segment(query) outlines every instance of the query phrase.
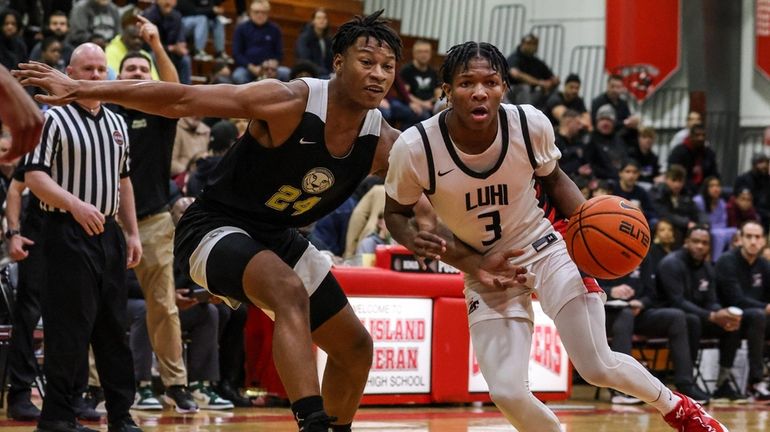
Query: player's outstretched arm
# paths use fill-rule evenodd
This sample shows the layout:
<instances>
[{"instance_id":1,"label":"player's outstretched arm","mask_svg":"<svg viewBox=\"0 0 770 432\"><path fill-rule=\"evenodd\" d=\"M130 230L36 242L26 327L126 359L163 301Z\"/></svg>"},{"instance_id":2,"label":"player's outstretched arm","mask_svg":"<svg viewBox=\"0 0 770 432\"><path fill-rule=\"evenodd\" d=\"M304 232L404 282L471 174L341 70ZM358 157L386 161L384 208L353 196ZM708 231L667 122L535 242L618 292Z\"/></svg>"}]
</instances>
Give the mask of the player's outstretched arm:
<instances>
[{"instance_id":1,"label":"player's outstretched arm","mask_svg":"<svg viewBox=\"0 0 770 432\"><path fill-rule=\"evenodd\" d=\"M18 82L13 77L6 68L0 65L0 117L10 129L13 138L11 147L4 159L11 160L30 151L38 144L43 125L43 117L40 110Z\"/></svg>"},{"instance_id":2,"label":"player's outstretched arm","mask_svg":"<svg viewBox=\"0 0 770 432\"><path fill-rule=\"evenodd\" d=\"M552 200L557 209L564 215L571 216L575 211L585 200L583 195L575 184L561 169L557 164L553 171L548 176L538 178L542 183L545 192Z\"/></svg>"},{"instance_id":3,"label":"player's outstretched arm","mask_svg":"<svg viewBox=\"0 0 770 432\"><path fill-rule=\"evenodd\" d=\"M49 95L38 95L34 98L40 102L55 105L65 105L76 100L96 100L113 103L144 112L174 118L189 116L197 116L249 118L266 120L276 118L299 105L304 108L304 100L301 96L308 90L303 82L283 83L277 80L264 80L259 82L243 85L220 84L216 85L187 85L163 82L127 80L105 81L75 80L43 63L31 62L18 65L20 69L13 72L23 85L39 87L47 91Z\"/></svg>"}]
</instances>

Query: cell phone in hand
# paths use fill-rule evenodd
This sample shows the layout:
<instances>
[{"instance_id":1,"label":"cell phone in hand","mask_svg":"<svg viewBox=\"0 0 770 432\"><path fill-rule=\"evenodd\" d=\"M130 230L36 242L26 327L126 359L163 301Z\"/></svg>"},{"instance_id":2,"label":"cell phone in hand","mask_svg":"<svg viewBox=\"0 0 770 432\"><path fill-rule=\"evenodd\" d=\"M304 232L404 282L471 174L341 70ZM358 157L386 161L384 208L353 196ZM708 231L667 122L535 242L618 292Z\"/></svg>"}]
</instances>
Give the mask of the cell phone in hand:
<instances>
[{"instance_id":1,"label":"cell phone in hand","mask_svg":"<svg viewBox=\"0 0 770 432\"><path fill-rule=\"evenodd\" d=\"M201 287L191 287L188 293L188 297L193 298L201 303L205 303L209 301L211 294L205 289Z\"/></svg>"}]
</instances>

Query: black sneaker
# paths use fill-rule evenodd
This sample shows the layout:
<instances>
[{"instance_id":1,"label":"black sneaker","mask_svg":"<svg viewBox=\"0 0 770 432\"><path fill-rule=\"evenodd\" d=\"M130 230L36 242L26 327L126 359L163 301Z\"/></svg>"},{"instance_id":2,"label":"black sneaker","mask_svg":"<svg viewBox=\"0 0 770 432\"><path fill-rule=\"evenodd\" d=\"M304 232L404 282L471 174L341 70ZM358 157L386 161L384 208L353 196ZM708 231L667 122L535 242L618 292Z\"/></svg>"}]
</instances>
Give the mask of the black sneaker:
<instances>
[{"instance_id":1,"label":"black sneaker","mask_svg":"<svg viewBox=\"0 0 770 432\"><path fill-rule=\"evenodd\" d=\"M117 422L112 422L108 424L108 432L142 432L142 429L138 427L131 417L127 417Z\"/></svg>"},{"instance_id":2,"label":"black sneaker","mask_svg":"<svg viewBox=\"0 0 770 432\"><path fill-rule=\"evenodd\" d=\"M710 401L710 397L707 393L700 389L700 387L694 384L686 384L688 385L677 386L677 390L684 395L689 397L695 401L702 405L707 405Z\"/></svg>"},{"instance_id":3,"label":"black sneaker","mask_svg":"<svg viewBox=\"0 0 770 432\"><path fill-rule=\"evenodd\" d=\"M217 386L217 391L222 398L229 400L237 407L253 407L252 400L247 397L241 395L239 391L232 386L229 382L225 381L220 381Z\"/></svg>"},{"instance_id":4,"label":"black sneaker","mask_svg":"<svg viewBox=\"0 0 770 432\"><path fill-rule=\"evenodd\" d=\"M89 403L84 396L79 395L72 398L72 407L74 412L77 419L85 421L99 421L104 416L89 405Z\"/></svg>"},{"instance_id":5,"label":"black sneaker","mask_svg":"<svg viewBox=\"0 0 770 432\"><path fill-rule=\"evenodd\" d=\"M712 395L712 399L714 402L725 403L747 403L748 400L747 396L741 393L733 387L729 380L726 380L716 389Z\"/></svg>"},{"instance_id":6,"label":"black sneaker","mask_svg":"<svg viewBox=\"0 0 770 432\"><path fill-rule=\"evenodd\" d=\"M32 403L27 394L27 397L19 397L8 400L7 417L14 420L21 421L35 421L39 419L41 411Z\"/></svg>"},{"instance_id":7,"label":"black sneaker","mask_svg":"<svg viewBox=\"0 0 770 432\"><path fill-rule=\"evenodd\" d=\"M197 412L199 408L192 395L186 387L182 385L172 385L167 388L163 397L164 402L169 405L175 407L175 410L179 413L193 413Z\"/></svg>"},{"instance_id":8,"label":"black sneaker","mask_svg":"<svg viewBox=\"0 0 770 432\"><path fill-rule=\"evenodd\" d=\"M98 431L87 427L77 422L56 421L46 420L39 420L35 432L98 432Z\"/></svg>"},{"instance_id":9,"label":"black sneaker","mask_svg":"<svg viewBox=\"0 0 770 432\"><path fill-rule=\"evenodd\" d=\"M328 432L331 427L331 423L337 420L337 418L328 416L324 411L318 411L309 415L304 419L298 419L299 432Z\"/></svg>"}]
</instances>

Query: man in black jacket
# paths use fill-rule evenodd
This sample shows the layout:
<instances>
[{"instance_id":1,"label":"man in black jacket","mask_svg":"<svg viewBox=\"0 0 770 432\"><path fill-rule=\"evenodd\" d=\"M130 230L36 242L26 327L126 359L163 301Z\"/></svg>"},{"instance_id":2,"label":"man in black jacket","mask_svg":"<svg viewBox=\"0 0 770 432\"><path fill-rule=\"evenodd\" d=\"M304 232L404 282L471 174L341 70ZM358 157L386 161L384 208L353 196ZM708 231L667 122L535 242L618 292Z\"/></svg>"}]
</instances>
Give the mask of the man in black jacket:
<instances>
[{"instance_id":1,"label":"man in black jacket","mask_svg":"<svg viewBox=\"0 0 770 432\"><path fill-rule=\"evenodd\" d=\"M717 383L718 387L712 396L716 399L725 398L735 400L745 398L730 383L730 373L740 342L740 316L733 315L717 301L714 270L707 258L711 242L708 227L701 225L696 225L687 231L683 247L669 254L659 263L656 273L657 292L664 306L673 307L684 310L687 316L687 325L691 335L690 346L692 358L696 357L701 337L719 339L719 359L720 369Z\"/></svg>"},{"instance_id":2,"label":"man in black jacket","mask_svg":"<svg viewBox=\"0 0 770 432\"><path fill-rule=\"evenodd\" d=\"M633 334L649 337L664 337L669 339L670 356L674 369L674 381L678 391L687 395L701 403L707 403L710 397L693 382L693 362L690 345L691 332L688 328L686 315L683 310L671 307L661 307L655 293L654 263L647 258L639 267L624 277L610 281L598 280L599 285L606 291L609 300L605 306L608 337L612 337L611 350L631 355ZM612 402L621 404L630 402L629 397L619 394L613 394Z\"/></svg>"},{"instance_id":3,"label":"man in black jacket","mask_svg":"<svg viewBox=\"0 0 770 432\"><path fill-rule=\"evenodd\" d=\"M747 221L739 228L740 246L721 255L715 265L717 292L723 304L743 309L743 316L740 333L747 338L749 357L749 381L748 392L755 400L770 401L770 390L767 383L763 379L763 354L764 342L769 332L766 317L770 312L770 263L761 256L761 252L766 243L764 228L757 221Z\"/></svg>"},{"instance_id":4,"label":"man in black jacket","mask_svg":"<svg viewBox=\"0 0 770 432\"><path fill-rule=\"evenodd\" d=\"M752 156L752 169L744 173L737 177L734 184L733 191L740 191L744 189L751 190L754 200L754 205L762 220L762 225L766 231L770 223L770 173L768 173L768 167L770 159L764 153L757 153Z\"/></svg>"},{"instance_id":5,"label":"man in black jacket","mask_svg":"<svg viewBox=\"0 0 770 432\"><path fill-rule=\"evenodd\" d=\"M686 187L690 193L696 193L699 189L704 179L711 176L719 178L718 166L715 153L711 148L706 146L706 132L704 124L696 124L690 128L690 133L683 143L678 145L672 149L668 157L668 166L675 164L681 165L686 169L687 175L687 182Z\"/></svg>"}]
</instances>

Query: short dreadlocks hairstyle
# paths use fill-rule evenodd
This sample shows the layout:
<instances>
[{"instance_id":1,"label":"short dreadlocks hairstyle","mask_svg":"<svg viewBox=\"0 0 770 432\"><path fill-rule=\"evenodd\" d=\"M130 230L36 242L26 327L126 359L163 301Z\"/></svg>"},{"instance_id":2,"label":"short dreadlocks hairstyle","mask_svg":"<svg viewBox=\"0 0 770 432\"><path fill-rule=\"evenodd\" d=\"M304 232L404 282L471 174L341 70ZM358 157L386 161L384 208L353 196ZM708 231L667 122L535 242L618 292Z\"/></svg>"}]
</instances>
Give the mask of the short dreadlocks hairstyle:
<instances>
[{"instance_id":1,"label":"short dreadlocks hairstyle","mask_svg":"<svg viewBox=\"0 0 770 432\"><path fill-rule=\"evenodd\" d=\"M397 61L401 59L402 53L402 42L400 37L392 28L388 26L389 21L380 17L384 11L384 8L366 16L356 16L351 20L342 25L335 34L332 39L332 55L343 54L347 48L355 44L356 40L362 36L369 38L373 38L379 42L380 46L384 43L391 47L395 55Z\"/></svg>"},{"instance_id":2,"label":"short dreadlocks hairstyle","mask_svg":"<svg viewBox=\"0 0 770 432\"><path fill-rule=\"evenodd\" d=\"M476 58L480 58L488 60L492 68L500 74L504 82L509 85L511 84L508 72L509 68L506 58L502 54L494 45L484 42L477 42L469 41L464 43L453 46L447 51L445 59L441 67L440 73L444 83L451 84L453 76L459 72L467 70L470 61Z\"/></svg>"}]
</instances>

